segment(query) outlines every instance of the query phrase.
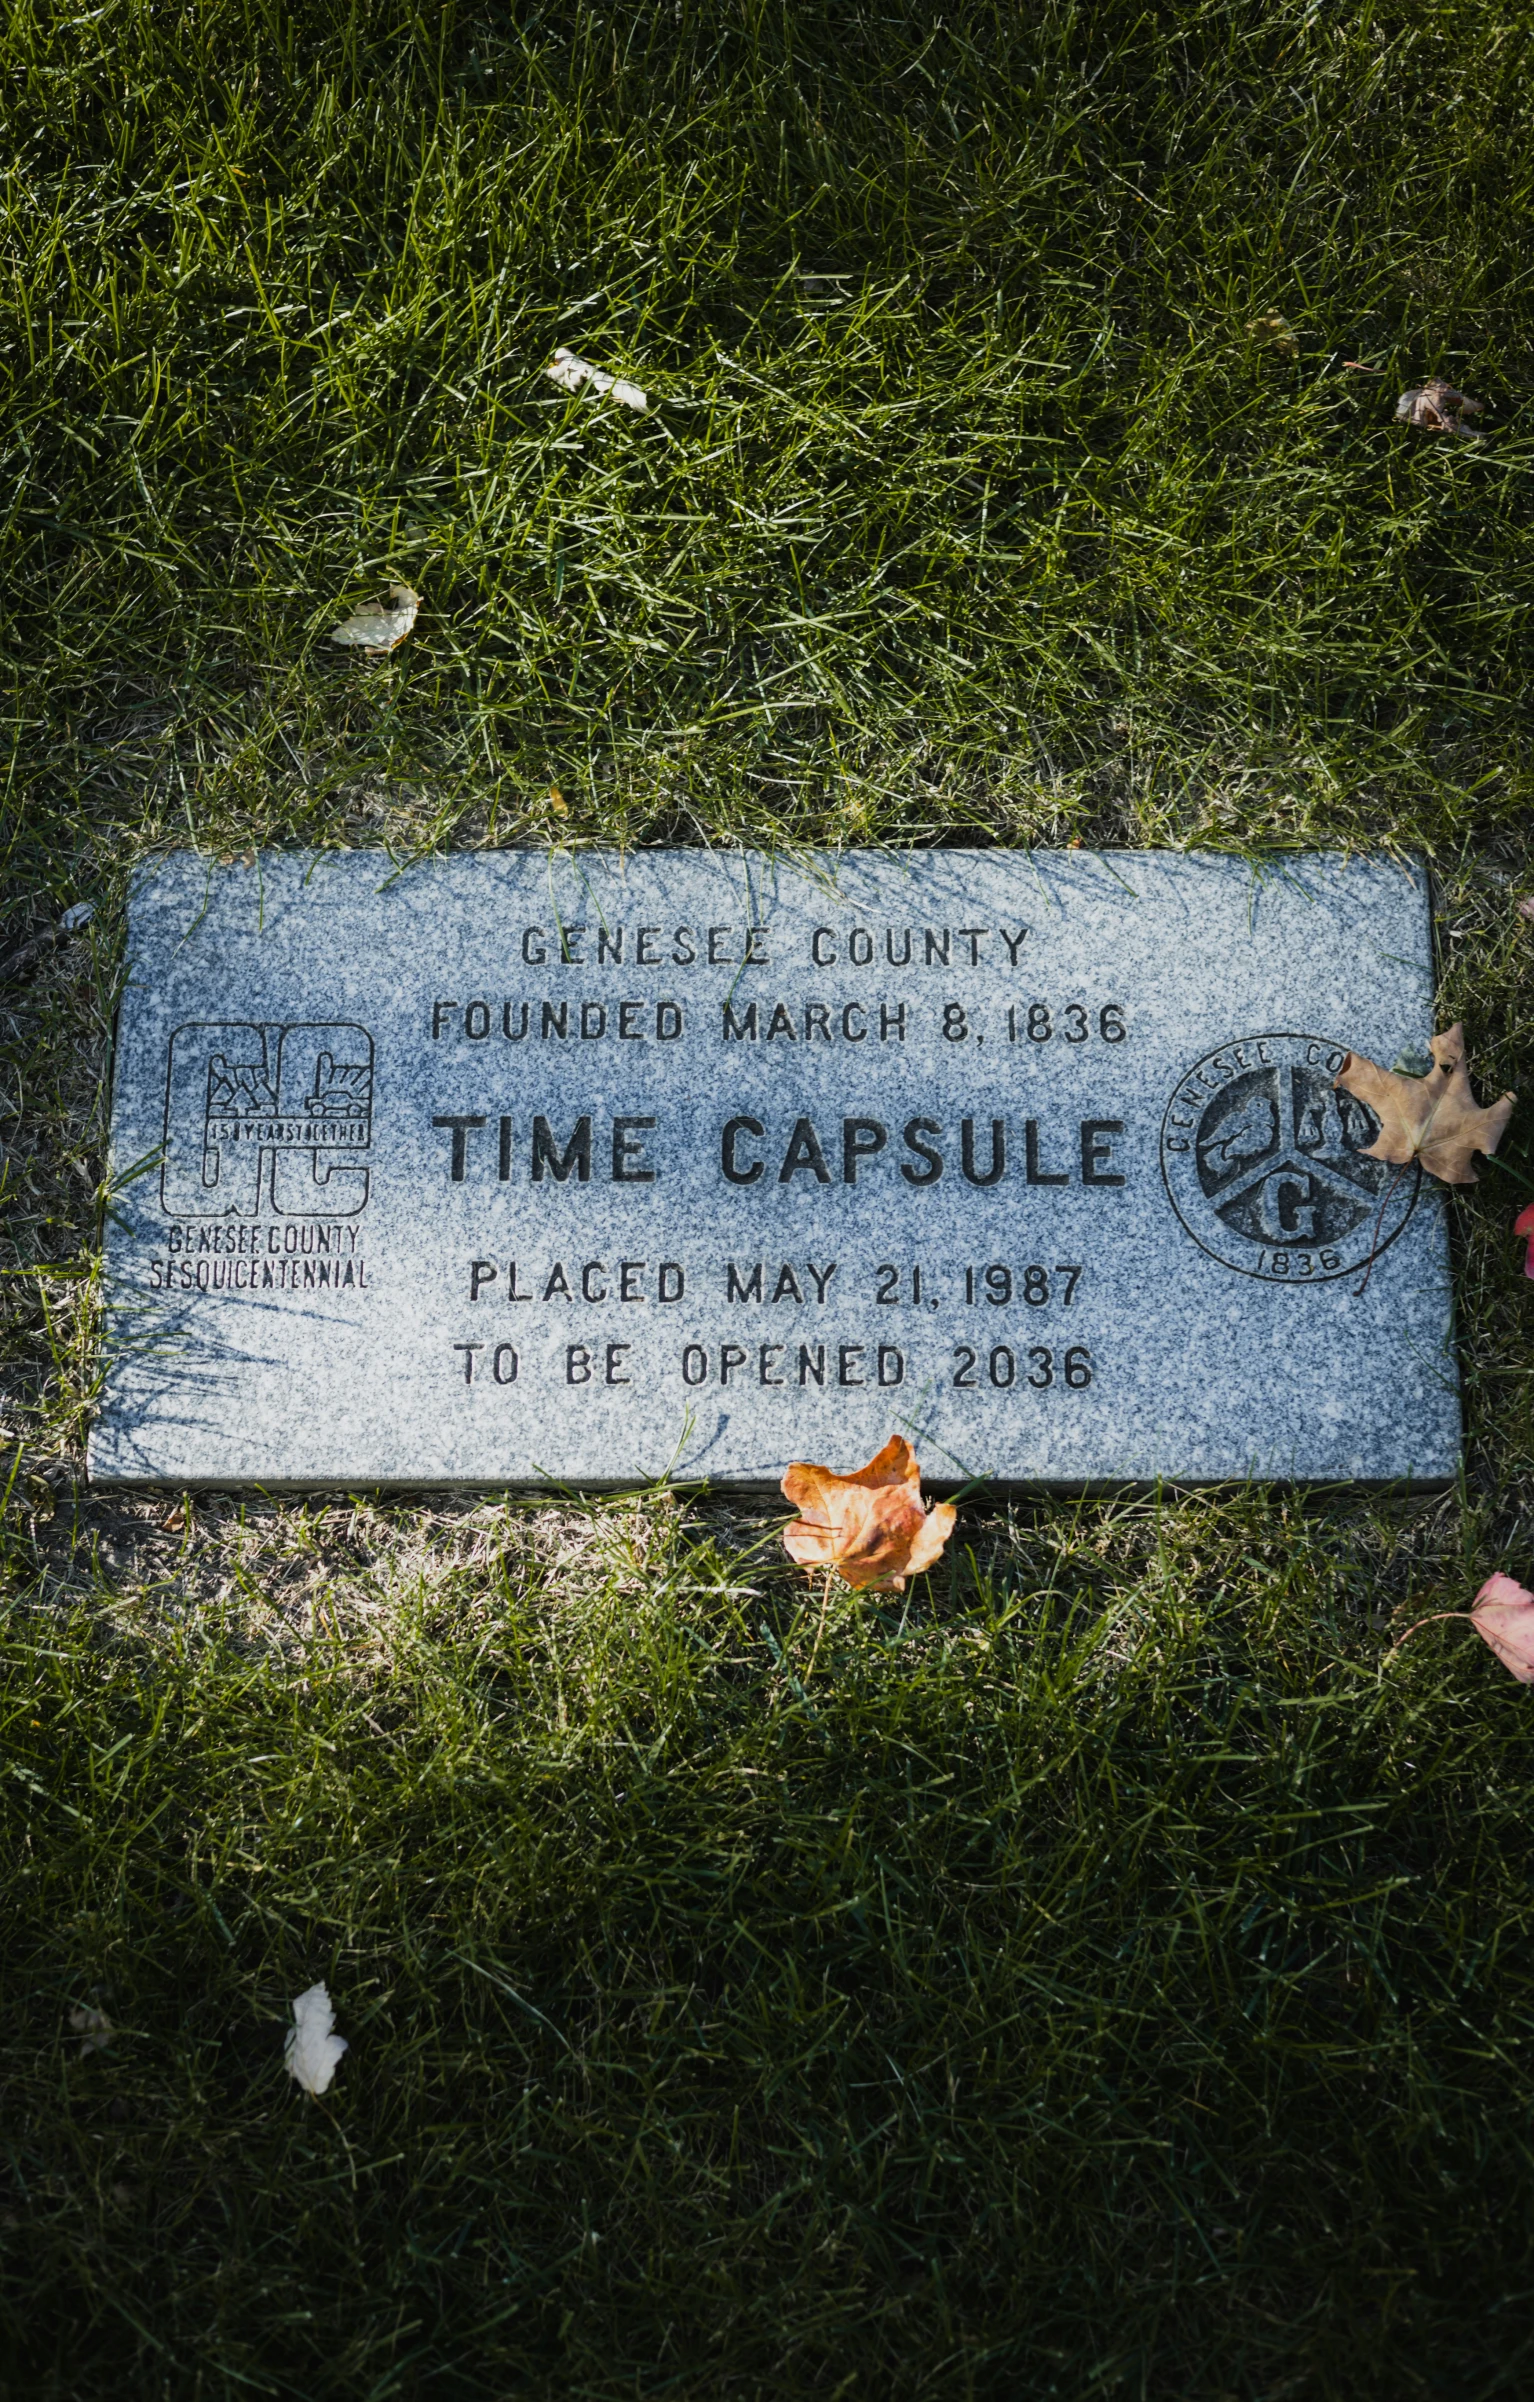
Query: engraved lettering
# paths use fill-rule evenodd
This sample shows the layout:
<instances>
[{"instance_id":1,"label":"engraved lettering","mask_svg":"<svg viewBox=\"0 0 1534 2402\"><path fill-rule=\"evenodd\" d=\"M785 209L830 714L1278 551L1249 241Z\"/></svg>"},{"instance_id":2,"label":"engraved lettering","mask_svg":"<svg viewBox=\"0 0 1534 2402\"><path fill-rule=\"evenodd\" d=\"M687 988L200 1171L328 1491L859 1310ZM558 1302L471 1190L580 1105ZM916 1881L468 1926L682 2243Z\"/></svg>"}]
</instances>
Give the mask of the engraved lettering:
<instances>
[{"instance_id":1,"label":"engraved lettering","mask_svg":"<svg viewBox=\"0 0 1534 2402\"><path fill-rule=\"evenodd\" d=\"M1025 1180L1030 1186L1063 1185L1069 1182L1069 1171L1048 1172L1041 1166L1039 1133L1037 1121L1030 1119L1025 1122Z\"/></svg>"},{"instance_id":2,"label":"engraved lettering","mask_svg":"<svg viewBox=\"0 0 1534 2402\"><path fill-rule=\"evenodd\" d=\"M1111 1171L1112 1145L1107 1138L1124 1132L1124 1122L1115 1120L1090 1120L1081 1122L1080 1131L1081 1155L1081 1180L1083 1185L1124 1186L1124 1175Z\"/></svg>"},{"instance_id":3,"label":"engraved lettering","mask_svg":"<svg viewBox=\"0 0 1534 2402\"><path fill-rule=\"evenodd\" d=\"M1004 1119L994 1118L991 1123L989 1164L983 1173L976 1165L974 1121L966 1116L961 1122L961 1166L963 1174L970 1183L979 1186L990 1186L999 1182L1005 1173L1006 1161L1005 1124Z\"/></svg>"},{"instance_id":4,"label":"engraved lettering","mask_svg":"<svg viewBox=\"0 0 1534 2402\"><path fill-rule=\"evenodd\" d=\"M750 1116L738 1116L729 1120L721 1132L721 1164L723 1176L734 1185L749 1185L758 1181L764 1173L764 1163L759 1159L742 1164L738 1156L737 1145L741 1136L747 1135L760 1139L764 1136L765 1129L760 1121Z\"/></svg>"},{"instance_id":5,"label":"engraved lettering","mask_svg":"<svg viewBox=\"0 0 1534 2402\"><path fill-rule=\"evenodd\" d=\"M815 1129L809 1117L801 1117L796 1120L778 1177L780 1184L789 1184L795 1174L803 1170L810 1170L821 1184L830 1184L831 1176Z\"/></svg>"},{"instance_id":6,"label":"engraved lettering","mask_svg":"<svg viewBox=\"0 0 1534 2402\"><path fill-rule=\"evenodd\" d=\"M907 1122L902 1135L903 1142L924 1164L922 1168L915 1168L907 1162L901 1164L901 1174L907 1183L919 1187L931 1185L941 1178L944 1166L942 1155L927 1138L937 1138L942 1132L941 1124L927 1117L915 1117Z\"/></svg>"},{"instance_id":7,"label":"engraved lettering","mask_svg":"<svg viewBox=\"0 0 1534 2402\"><path fill-rule=\"evenodd\" d=\"M567 1145L561 1151L547 1117L538 1114L533 1121L531 1178L534 1183L543 1182L546 1172L563 1185L574 1171L580 1184L589 1182L591 1159L591 1119L588 1114L579 1119Z\"/></svg>"},{"instance_id":8,"label":"engraved lettering","mask_svg":"<svg viewBox=\"0 0 1534 2402\"><path fill-rule=\"evenodd\" d=\"M643 1142L634 1138L655 1127L657 1122L653 1116L627 1116L614 1118L611 1141L611 1181L618 1184L648 1184L656 1181L656 1169L642 1163L645 1155Z\"/></svg>"},{"instance_id":9,"label":"engraved lettering","mask_svg":"<svg viewBox=\"0 0 1534 2402\"><path fill-rule=\"evenodd\" d=\"M450 1181L457 1183L464 1181L466 1172L468 1134L484 1127L486 1120L483 1115L468 1114L458 1115L445 1114L433 1116L432 1124L435 1129L451 1130Z\"/></svg>"},{"instance_id":10,"label":"engraved lettering","mask_svg":"<svg viewBox=\"0 0 1534 2402\"><path fill-rule=\"evenodd\" d=\"M887 1128L875 1118L844 1118L843 1125L843 1181L848 1185L856 1185L859 1162L874 1157L886 1147L888 1136Z\"/></svg>"}]
</instances>

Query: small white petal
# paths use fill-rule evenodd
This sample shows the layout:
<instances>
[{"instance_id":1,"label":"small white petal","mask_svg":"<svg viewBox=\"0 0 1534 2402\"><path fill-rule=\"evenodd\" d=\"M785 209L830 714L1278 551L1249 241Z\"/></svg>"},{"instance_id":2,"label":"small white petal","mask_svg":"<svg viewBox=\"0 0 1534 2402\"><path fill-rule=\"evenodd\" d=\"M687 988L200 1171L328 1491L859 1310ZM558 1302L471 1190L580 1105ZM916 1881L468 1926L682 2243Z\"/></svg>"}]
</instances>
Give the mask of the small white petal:
<instances>
[{"instance_id":1,"label":"small white petal","mask_svg":"<svg viewBox=\"0 0 1534 2402\"><path fill-rule=\"evenodd\" d=\"M624 405L640 411L648 410L647 394L637 385L614 377L584 360L566 347L556 349L545 373L562 389L575 393L588 383L598 394L609 394Z\"/></svg>"},{"instance_id":2,"label":"small white petal","mask_svg":"<svg viewBox=\"0 0 1534 2402\"><path fill-rule=\"evenodd\" d=\"M347 2041L333 2033L334 2013L325 1983L321 1980L293 2001L294 2026L285 2043L284 2060L289 2073L312 2095L322 2095L330 2087L338 2062L349 2047Z\"/></svg>"}]
</instances>

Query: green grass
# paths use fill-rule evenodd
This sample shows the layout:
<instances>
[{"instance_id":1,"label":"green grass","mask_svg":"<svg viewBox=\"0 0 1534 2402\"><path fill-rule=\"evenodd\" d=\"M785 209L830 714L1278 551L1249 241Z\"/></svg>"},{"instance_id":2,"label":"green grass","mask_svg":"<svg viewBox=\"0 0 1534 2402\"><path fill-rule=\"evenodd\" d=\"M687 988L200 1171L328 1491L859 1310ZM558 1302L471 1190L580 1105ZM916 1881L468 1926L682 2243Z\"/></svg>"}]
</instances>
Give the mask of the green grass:
<instances>
[{"instance_id":1,"label":"green grass","mask_svg":"<svg viewBox=\"0 0 1534 2402\"><path fill-rule=\"evenodd\" d=\"M128 869L155 847L309 843L1059 841L1423 847L1440 875L1445 1017L1465 1015L1485 1090L1529 1082L1530 650L1534 255L1529 26L1517 12L1287 0L1177 7L761 5L365 12L244 0L62 12L20 0L5 19L0 584L9 741L0 955L88 896L92 932L0 995L6 1500L0 1628L0 2393L57 2402L817 2396L1239 2402L1520 2396L1534 2384L1532 1702L1462 1625L1391 1636L1533 1558L1534 1345L1509 1215L1534 1185L1533 1114L1453 1216L1469 1436L1461 1489L1434 1501L1264 1492L967 1506L951 1559L903 1602L840 1602L824 1628L760 1513L659 1492L607 1503L115 1501L84 1488L109 1037ZM352 2048L323 2104L281 2074L287 2001L324 1975ZM416 636L387 664L329 651L323 629L394 576L425 595ZM1489 403L1478 447L1394 426L1395 392L1439 371ZM540 370L558 340L648 387L646 416L558 393ZM67 2014L87 2003L121 2031L84 2059ZM1293 358L1248 329L1279 311Z\"/></svg>"}]
</instances>

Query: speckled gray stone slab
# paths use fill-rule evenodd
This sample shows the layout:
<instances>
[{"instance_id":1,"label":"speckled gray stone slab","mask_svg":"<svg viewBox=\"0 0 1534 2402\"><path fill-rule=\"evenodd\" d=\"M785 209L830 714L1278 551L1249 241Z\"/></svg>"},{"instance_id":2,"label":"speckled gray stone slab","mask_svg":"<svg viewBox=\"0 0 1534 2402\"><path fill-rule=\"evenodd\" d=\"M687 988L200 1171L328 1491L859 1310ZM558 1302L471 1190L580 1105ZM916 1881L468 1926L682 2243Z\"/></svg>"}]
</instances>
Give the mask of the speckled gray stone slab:
<instances>
[{"instance_id":1,"label":"speckled gray stone slab","mask_svg":"<svg viewBox=\"0 0 1534 2402\"><path fill-rule=\"evenodd\" d=\"M1259 871L1224 857L937 852L783 862L699 853L455 855L394 873L377 854L265 855L251 869L177 856L137 881L115 1074L108 1373L90 1464L102 1484L624 1483L667 1475L761 1484L799 1455L849 1468L905 1429L934 1480L1447 1479L1457 1466L1460 1425L1441 1196L1360 1156L1374 1125L1332 1082L1347 1045L1388 1063L1433 1030L1430 908L1423 876L1396 863L1297 857Z\"/></svg>"}]
</instances>

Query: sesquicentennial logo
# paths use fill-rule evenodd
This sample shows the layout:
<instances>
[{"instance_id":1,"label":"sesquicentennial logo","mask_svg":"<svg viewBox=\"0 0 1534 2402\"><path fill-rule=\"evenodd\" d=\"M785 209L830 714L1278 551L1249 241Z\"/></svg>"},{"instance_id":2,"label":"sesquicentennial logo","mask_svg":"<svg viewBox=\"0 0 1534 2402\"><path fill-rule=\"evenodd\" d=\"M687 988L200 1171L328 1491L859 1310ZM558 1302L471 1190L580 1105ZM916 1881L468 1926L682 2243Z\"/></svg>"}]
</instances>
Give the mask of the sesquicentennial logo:
<instances>
[{"instance_id":1,"label":"sesquicentennial logo","mask_svg":"<svg viewBox=\"0 0 1534 2402\"><path fill-rule=\"evenodd\" d=\"M161 1209L177 1217L348 1217L358 1215L369 1199L374 1047L368 1031L352 1022L281 1023L194 1022L177 1028L169 1045Z\"/></svg>"},{"instance_id":2,"label":"sesquicentennial logo","mask_svg":"<svg viewBox=\"0 0 1534 2402\"><path fill-rule=\"evenodd\" d=\"M1363 1103L1333 1087L1348 1050L1323 1038L1277 1032L1239 1038L1206 1055L1181 1077L1162 1124L1161 1163L1168 1194L1185 1228L1206 1252L1229 1267L1264 1280L1297 1283L1326 1281L1361 1268L1401 1234L1416 1200L1421 1173L1363 1156L1379 1134L1379 1122Z\"/></svg>"}]
</instances>

